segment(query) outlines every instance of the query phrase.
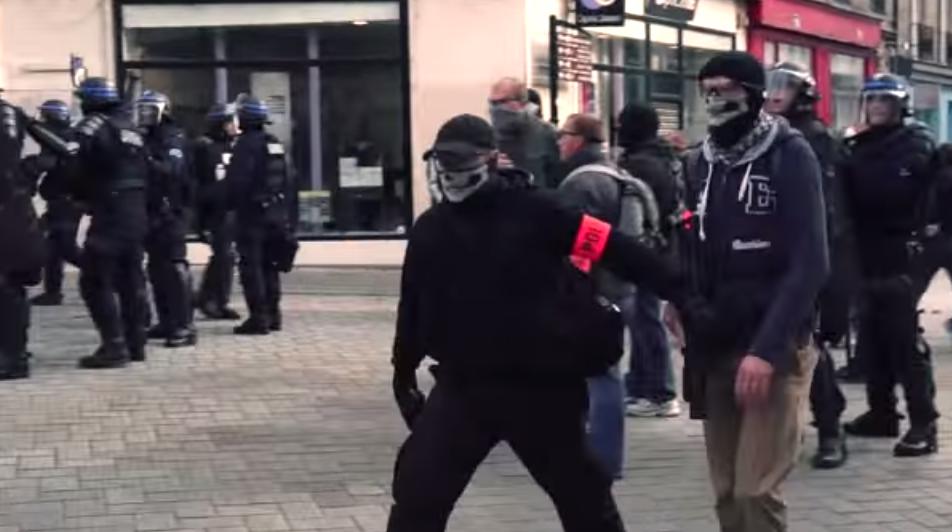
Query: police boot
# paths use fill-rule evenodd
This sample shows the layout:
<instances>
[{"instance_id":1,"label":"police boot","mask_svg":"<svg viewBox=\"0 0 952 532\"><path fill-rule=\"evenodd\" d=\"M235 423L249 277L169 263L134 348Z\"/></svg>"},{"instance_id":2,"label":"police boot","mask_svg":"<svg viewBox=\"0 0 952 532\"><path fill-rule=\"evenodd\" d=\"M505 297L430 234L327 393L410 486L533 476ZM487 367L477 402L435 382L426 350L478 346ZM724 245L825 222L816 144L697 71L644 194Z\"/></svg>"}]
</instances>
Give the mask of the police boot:
<instances>
[{"instance_id":1,"label":"police boot","mask_svg":"<svg viewBox=\"0 0 952 532\"><path fill-rule=\"evenodd\" d=\"M239 335L268 335L270 332L270 327L268 321L266 320L251 316L240 325L234 328L234 334Z\"/></svg>"},{"instance_id":2,"label":"police boot","mask_svg":"<svg viewBox=\"0 0 952 532\"><path fill-rule=\"evenodd\" d=\"M166 339L169 335L167 329L168 328L161 324L156 324L148 329L147 334L147 338L152 340L159 339Z\"/></svg>"},{"instance_id":3,"label":"police boot","mask_svg":"<svg viewBox=\"0 0 952 532\"><path fill-rule=\"evenodd\" d=\"M94 354L84 357L79 362L79 367L83 369L105 369L118 368L126 366L130 360L130 354L126 347L122 341L111 341L98 348Z\"/></svg>"},{"instance_id":4,"label":"police boot","mask_svg":"<svg viewBox=\"0 0 952 532\"><path fill-rule=\"evenodd\" d=\"M282 331L282 315L280 310L276 310L271 313L269 324L270 331Z\"/></svg>"},{"instance_id":5,"label":"police boot","mask_svg":"<svg viewBox=\"0 0 952 532\"><path fill-rule=\"evenodd\" d=\"M913 425L896 445L894 448L894 456L899 457L913 457L922 456L935 453L938 449L937 432L937 426L935 421L924 425Z\"/></svg>"},{"instance_id":6,"label":"police boot","mask_svg":"<svg viewBox=\"0 0 952 532\"><path fill-rule=\"evenodd\" d=\"M899 434L899 423L900 417L897 413L887 414L880 414L869 410L852 421L845 423L843 427L846 433L850 435L864 437L897 437Z\"/></svg>"},{"instance_id":7,"label":"police boot","mask_svg":"<svg viewBox=\"0 0 952 532\"><path fill-rule=\"evenodd\" d=\"M817 469L834 469L840 467L846 462L848 455L845 436L842 435L838 436L820 438L817 451L812 460L813 467Z\"/></svg>"},{"instance_id":8,"label":"police boot","mask_svg":"<svg viewBox=\"0 0 952 532\"><path fill-rule=\"evenodd\" d=\"M166 337L165 347L170 348L175 348L193 346L197 344L197 331L192 327L185 327L172 332Z\"/></svg>"},{"instance_id":9,"label":"police boot","mask_svg":"<svg viewBox=\"0 0 952 532\"><path fill-rule=\"evenodd\" d=\"M57 306L62 305L64 297L61 293L44 292L44 293L38 295L31 299L31 304L37 306Z\"/></svg>"},{"instance_id":10,"label":"police boot","mask_svg":"<svg viewBox=\"0 0 952 532\"><path fill-rule=\"evenodd\" d=\"M28 353L23 353L10 357L4 355L0 360L0 380L11 380L28 378L30 376L29 357Z\"/></svg>"},{"instance_id":11,"label":"police boot","mask_svg":"<svg viewBox=\"0 0 952 532\"><path fill-rule=\"evenodd\" d=\"M145 345L138 345L136 346L131 346L128 348L130 361L135 362L144 362L146 359L146 349Z\"/></svg>"}]
</instances>

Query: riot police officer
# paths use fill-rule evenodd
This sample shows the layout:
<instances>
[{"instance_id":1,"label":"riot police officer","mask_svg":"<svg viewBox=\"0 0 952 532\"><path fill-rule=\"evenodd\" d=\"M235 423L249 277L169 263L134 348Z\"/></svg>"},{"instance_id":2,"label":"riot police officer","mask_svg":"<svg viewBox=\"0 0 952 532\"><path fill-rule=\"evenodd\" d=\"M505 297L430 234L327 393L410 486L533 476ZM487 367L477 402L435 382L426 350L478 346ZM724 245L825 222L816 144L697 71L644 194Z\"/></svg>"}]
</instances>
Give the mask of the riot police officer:
<instances>
[{"instance_id":1,"label":"riot police officer","mask_svg":"<svg viewBox=\"0 0 952 532\"><path fill-rule=\"evenodd\" d=\"M29 376L29 356L27 352L27 336L29 324L29 302L26 297L26 286L39 283L39 272L44 260L44 244L32 203L29 182L21 173L20 158L27 121L21 110L0 98L0 195L0 253L0 380L25 378Z\"/></svg>"},{"instance_id":2,"label":"riot police officer","mask_svg":"<svg viewBox=\"0 0 952 532\"><path fill-rule=\"evenodd\" d=\"M81 176L77 181L74 197L90 206L92 219L81 254L80 291L101 337L101 345L95 353L80 360L79 367L93 369L120 367L131 361L145 360L144 310L146 306L142 265L144 240L148 226L146 206L146 191L148 172L147 154L144 139L135 126L114 85L104 78L88 78L81 83L77 91L85 118L76 126Z\"/></svg>"},{"instance_id":3,"label":"riot police officer","mask_svg":"<svg viewBox=\"0 0 952 532\"><path fill-rule=\"evenodd\" d=\"M199 188L199 201L196 224L199 232L211 246L212 254L203 276L198 294L197 308L209 319L235 320L240 318L239 314L229 306L235 263L234 241L235 225L234 213L227 210L224 181L232 155L232 150L237 132L237 124L233 106L224 104L215 104L206 115L207 133L197 140L194 150L194 172Z\"/></svg>"},{"instance_id":4,"label":"riot police officer","mask_svg":"<svg viewBox=\"0 0 952 532\"><path fill-rule=\"evenodd\" d=\"M847 139L848 156L840 172L852 221L862 279L862 309L858 343L859 359L866 364L868 411L844 426L847 432L856 436L879 437L898 437L900 416L896 411L895 384L900 383L904 390L911 427L893 449L896 456L922 456L937 451L937 412L934 401L935 386L927 350L920 348L917 336L917 296L911 276L920 245L928 200L935 176L935 145L930 132L924 125L910 121L910 93L905 79L891 74L875 74L862 88L862 124L855 135Z\"/></svg>"},{"instance_id":5,"label":"riot police officer","mask_svg":"<svg viewBox=\"0 0 952 532\"><path fill-rule=\"evenodd\" d=\"M188 208L190 203L191 187L185 135L172 118L170 101L165 95L154 91L145 91L136 102L137 124L143 133L148 157L148 187L147 199L149 227L145 243L148 256L148 273L152 288L158 323L148 331L148 338L164 338L166 347L172 348L193 345L197 342L197 333L193 323L192 286L186 243Z\"/></svg>"},{"instance_id":6,"label":"riot police officer","mask_svg":"<svg viewBox=\"0 0 952 532\"><path fill-rule=\"evenodd\" d=\"M812 461L815 468L829 469L841 466L847 460L847 449L840 425L840 418L846 406L845 398L836 379L834 361L826 346L845 336L849 312L849 292L845 290L849 283L849 273L845 265L846 243L843 238L842 223L837 222L842 210L836 208L835 158L837 151L836 142L814 112L819 97L815 80L808 70L794 63L785 62L774 66L767 74L767 98L765 109L772 114L784 116L808 141L821 166L826 213L828 242L830 247L834 276L828 280L820 301L820 315L821 325L817 337L819 356L810 391L811 406L818 431L819 447Z\"/></svg>"},{"instance_id":7,"label":"riot police officer","mask_svg":"<svg viewBox=\"0 0 952 532\"><path fill-rule=\"evenodd\" d=\"M235 334L250 335L261 335L282 329L282 318L279 305L281 292L279 272L290 270L296 246L291 230L290 211L291 185L284 147L279 140L265 131L264 126L269 123L267 105L255 98L249 97L239 102L237 112L242 132L234 146L234 156L227 172L227 191L229 206L237 212L237 247L240 258L239 272L250 317L234 329Z\"/></svg>"},{"instance_id":8,"label":"riot police officer","mask_svg":"<svg viewBox=\"0 0 952 532\"><path fill-rule=\"evenodd\" d=\"M59 155L49 148L44 146L39 154L28 157L23 163L39 178L42 174L42 181L39 187L39 193L48 205L44 218L47 235L47 261L44 267L44 292L32 299L32 304L42 306L54 306L62 304L63 296L62 290L64 267L64 261L77 266L80 251L76 243L76 237L82 213L81 208L69 197L70 158ZM59 100L48 100L39 107L40 118L47 128L66 142L75 141L71 126L69 106L64 102Z\"/></svg>"}]
</instances>

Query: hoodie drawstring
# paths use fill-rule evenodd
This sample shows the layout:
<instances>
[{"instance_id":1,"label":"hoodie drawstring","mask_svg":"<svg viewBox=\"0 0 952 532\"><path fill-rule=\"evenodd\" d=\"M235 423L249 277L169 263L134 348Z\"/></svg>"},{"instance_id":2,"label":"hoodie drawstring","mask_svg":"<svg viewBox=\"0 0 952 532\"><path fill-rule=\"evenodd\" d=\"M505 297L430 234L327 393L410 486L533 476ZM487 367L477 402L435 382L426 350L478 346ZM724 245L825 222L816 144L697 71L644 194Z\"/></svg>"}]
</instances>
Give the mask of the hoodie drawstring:
<instances>
[{"instance_id":1,"label":"hoodie drawstring","mask_svg":"<svg viewBox=\"0 0 952 532\"><path fill-rule=\"evenodd\" d=\"M708 173L703 192L700 197L698 208L699 224L699 234L701 241L706 241L705 222L706 218L709 194L713 175L714 163L708 163Z\"/></svg>"},{"instance_id":2,"label":"hoodie drawstring","mask_svg":"<svg viewBox=\"0 0 952 532\"><path fill-rule=\"evenodd\" d=\"M739 189L738 196L738 202L743 202L745 197L747 196L747 193L750 186L750 179L753 163L753 161L749 162Z\"/></svg>"}]
</instances>

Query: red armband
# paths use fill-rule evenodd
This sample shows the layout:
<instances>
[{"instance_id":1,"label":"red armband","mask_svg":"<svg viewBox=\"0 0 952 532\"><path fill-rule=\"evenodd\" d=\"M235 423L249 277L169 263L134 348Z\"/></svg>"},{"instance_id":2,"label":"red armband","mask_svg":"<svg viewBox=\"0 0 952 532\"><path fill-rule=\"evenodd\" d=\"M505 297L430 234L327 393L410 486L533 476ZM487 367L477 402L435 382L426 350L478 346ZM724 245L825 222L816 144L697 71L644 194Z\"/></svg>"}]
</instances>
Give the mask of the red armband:
<instances>
[{"instance_id":1,"label":"red armband","mask_svg":"<svg viewBox=\"0 0 952 532\"><path fill-rule=\"evenodd\" d=\"M571 262L580 270L587 273L591 271L592 264L600 260L606 247L611 230L610 224L589 215L583 215L570 257Z\"/></svg>"}]
</instances>

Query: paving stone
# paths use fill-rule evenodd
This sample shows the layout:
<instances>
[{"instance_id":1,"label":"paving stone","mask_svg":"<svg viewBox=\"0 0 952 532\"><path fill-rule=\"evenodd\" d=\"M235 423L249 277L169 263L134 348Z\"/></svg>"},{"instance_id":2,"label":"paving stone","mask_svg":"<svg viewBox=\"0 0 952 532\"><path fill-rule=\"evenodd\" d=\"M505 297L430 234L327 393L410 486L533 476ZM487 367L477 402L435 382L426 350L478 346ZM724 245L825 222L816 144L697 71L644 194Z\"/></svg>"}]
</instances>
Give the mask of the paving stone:
<instances>
[{"instance_id":1,"label":"paving stone","mask_svg":"<svg viewBox=\"0 0 952 532\"><path fill-rule=\"evenodd\" d=\"M95 350L97 338L76 293L75 274L69 274L65 306L34 309L31 339L35 373L30 380L0 383L0 510L0 532L80 531L247 532L265 531L378 532L385 531L394 456L407 433L391 400L389 355L399 272L388 270L303 270L289 276L284 304L285 331L263 338L241 338L230 334L234 323L199 321L200 345L172 351L151 344L147 362L116 371L85 372L75 369L76 359ZM805 458L786 486L792 532L899 532L952 531L952 424L940 421L941 453L924 459L896 460L891 455L891 440L850 439L851 461L840 471L812 471ZM617 502L629 529L645 532L707 532L716 528L699 422L683 419L628 419L626 476L614 486ZM547 532L560 529L552 504L506 446L499 446L479 470L451 518L450 531ZM952 305L952 291L943 278L926 297L924 322L936 356L940 411L952 411L952 346L941 325ZM863 387L847 384L848 418L864 411ZM805 443L808 453L816 444L811 430ZM428 387L432 381L421 371L421 383Z\"/></svg>"}]
</instances>

